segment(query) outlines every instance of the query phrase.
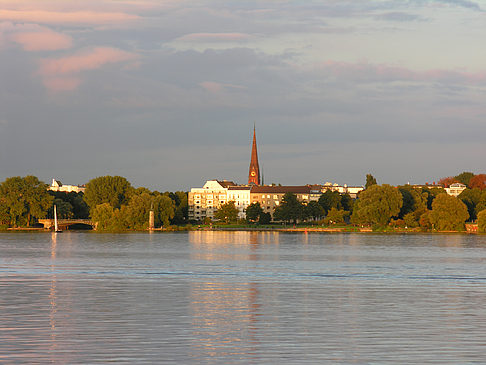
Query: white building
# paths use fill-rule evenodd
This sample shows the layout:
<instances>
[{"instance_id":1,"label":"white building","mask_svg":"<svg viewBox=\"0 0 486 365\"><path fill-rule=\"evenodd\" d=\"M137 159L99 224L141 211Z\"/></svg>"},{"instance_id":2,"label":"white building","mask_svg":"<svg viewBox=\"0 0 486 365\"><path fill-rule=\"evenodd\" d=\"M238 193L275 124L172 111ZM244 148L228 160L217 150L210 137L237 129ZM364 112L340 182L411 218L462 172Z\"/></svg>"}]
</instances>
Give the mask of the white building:
<instances>
[{"instance_id":1,"label":"white building","mask_svg":"<svg viewBox=\"0 0 486 365\"><path fill-rule=\"evenodd\" d=\"M456 197L462 193L466 188L466 185L465 185L461 183L453 183L455 184L451 184L448 188L444 188L445 191L450 195Z\"/></svg>"},{"instance_id":2,"label":"white building","mask_svg":"<svg viewBox=\"0 0 486 365\"><path fill-rule=\"evenodd\" d=\"M51 186L47 189L53 191L68 192L66 193L72 192L77 192L75 193L83 192L84 194L85 188L86 187L82 186L68 185L64 185L58 180L54 179L53 178Z\"/></svg>"},{"instance_id":3,"label":"white building","mask_svg":"<svg viewBox=\"0 0 486 365\"><path fill-rule=\"evenodd\" d=\"M250 196L251 186L229 186L227 193L227 201L234 201L237 209L238 207L239 213L238 218L245 219L246 215L245 209L250 205Z\"/></svg>"},{"instance_id":4,"label":"white building","mask_svg":"<svg viewBox=\"0 0 486 365\"><path fill-rule=\"evenodd\" d=\"M214 214L222 204L228 203L228 187L237 185L233 182L225 180L222 181L217 180L208 180L202 188L192 188L188 195L188 218L191 220L203 220L207 217L212 219L214 218Z\"/></svg>"}]
</instances>

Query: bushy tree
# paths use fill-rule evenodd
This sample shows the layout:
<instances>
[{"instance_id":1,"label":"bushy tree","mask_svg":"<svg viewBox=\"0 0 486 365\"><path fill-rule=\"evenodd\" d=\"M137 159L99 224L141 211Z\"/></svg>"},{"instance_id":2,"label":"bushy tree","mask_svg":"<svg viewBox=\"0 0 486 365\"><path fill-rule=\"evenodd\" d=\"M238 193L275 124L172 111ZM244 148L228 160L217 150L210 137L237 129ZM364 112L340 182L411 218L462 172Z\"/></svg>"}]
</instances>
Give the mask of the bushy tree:
<instances>
[{"instance_id":1,"label":"bushy tree","mask_svg":"<svg viewBox=\"0 0 486 365\"><path fill-rule=\"evenodd\" d=\"M296 195L288 192L283 195L281 203L275 210L274 215L274 219L276 220L289 222L293 221L295 224L299 218L301 220L303 213L303 204L298 200Z\"/></svg>"},{"instance_id":2,"label":"bushy tree","mask_svg":"<svg viewBox=\"0 0 486 365\"><path fill-rule=\"evenodd\" d=\"M481 201L482 195L483 195L481 190L477 188L471 189L468 188L461 192L461 193L458 197L467 207L470 219L473 220L476 220L478 211L476 209L478 205ZM486 193L485 196L486 199Z\"/></svg>"},{"instance_id":3,"label":"bushy tree","mask_svg":"<svg viewBox=\"0 0 486 365\"><path fill-rule=\"evenodd\" d=\"M252 223L250 222L255 223L259 221L261 216L263 212L263 210L259 202L256 202L251 204L247 207L245 211L246 213L246 218L247 222Z\"/></svg>"},{"instance_id":4,"label":"bushy tree","mask_svg":"<svg viewBox=\"0 0 486 365\"><path fill-rule=\"evenodd\" d=\"M455 183L460 182L454 177L444 177L439 180L438 184L443 186L443 187L447 188L451 185Z\"/></svg>"},{"instance_id":5,"label":"bushy tree","mask_svg":"<svg viewBox=\"0 0 486 365\"><path fill-rule=\"evenodd\" d=\"M233 201L229 201L228 203L222 204L220 208L216 211L215 216L216 219L223 221L226 223L232 222L236 222L239 212L237 207L236 209L235 202Z\"/></svg>"},{"instance_id":6,"label":"bushy tree","mask_svg":"<svg viewBox=\"0 0 486 365\"><path fill-rule=\"evenodd\" d=\"M130 197L134 190L129 182L124 177L116 176L104 176L102 177L98 177L91 180L87 183L84 198L90 209L104 203L108 203L114 208L119 208L123 205L128 203Z\"/></svg>"},{"instance_id":7,"label":"bushy tree","mask_svg":"<svg viewBox=\"0 0 486 365\"><path fill-rule=\"evenodd\" d=\"M48 209L52 206L53 198L47 191L48 185L40 181L37 177L29 175L23 178L18 176L8 178L0 184L0 200L3 206L1 209L3 211L4 219L8 216L9 220L9 225L15 226L22 225L30 226L36 219L46 217Z\"/></svg>"},{"instance_id":8,"label":"bushy tree","mask_svg":"<svg viewBox=\"0 0 486 365\"><path fill-rule=\"evenodd\" d=\"M486 188L486 174L480 174L476 175L470 179L469 186L471 188L478 188L481 190L485 190Z\"/></svg>"},{"instance_id":9,"label":"bushy tree","mask_svg":"<svg viewBox=\"0 0 486 365\"><path fill-rule=\"evenodd\" d=\"M429 214L430 221L435 229L442 231L459 230L463 230L465 221L469 218L467 207L461 200L444 193L437 196L432 204L432 209Z\"/></svg>"},{"instance_id":10,"label":"bushy tree","mask_svg":"<svg viewBox=\"0 0 486 365\"><path fill-rule=\"evenodd\" d=\"M318 220L323 214L323 209L320 204L316 201L309 201L303 208L304 216L306 219L310 218L314 220Z\"/></svg>"},{"instance_id":11,"label":"bushy tree","mask_svg":"<svg viewBox=\"0 0 486 365\"><path fill-rule=\"evenodd\" d=\"M478 231L481 233L486 233L486 209L481 211L480 211L477 216L478 216Z\"/></svg>"},{"instance_id":12,"label":"bushy tree","mask_svg":"<svg viewBox=\"0 0 486 365\"><path fill-rule=\"evenodd\" d=\"M407 226L412 227L416 226L416 223L418 224L420 217L427 209L427 195L420 192L420 190L408 185L400 186L399 185L398 189L402 195L403 204L398 215L398 218L403 220ZM407 216L407 220L405 220L405 216ZM415 222L411 222L414 218Z\"/></svg>"},{"instance_id":13,"label":"bushy tree","mask_svg":"<svg viewBox=\"0 0 486 365\"><path fill-rule=\"evenodd\" d=\"M373 185L360 193L359 198L355 203L355 206L353 211L352 222L360 224L370 224L382 227L386 226L390 221L392 217L397 216L403 204L402 196L398 189L387 184L381 185Z\"/></svg>"},{"instance_id":14,"label":"bushy tree","mask_svg":"<svg viewBox=\"0 0 486 365\"><path fill-rule=\"evenodd\" d=\"M328 211L333 208L339 209L343 208L342 207L341 199L342 200L340 193L337 191L334 191L328 190L322 194L319 198L318 203L322 208L325 215L327 215Z\"/></svg>"},{"instance_id":15,"label":"bushy tree","mask_svg":"<svg viewBox=\"0 0 486 365\"><path fill-rule=\"evenodd\" d=\"M347 213L343 209L339 210L335 208L331 208L328 213L327 216L324 221L327 224L329 224L344 223L345 218Z\"/></svg>"},{"instance_id":16,"label":"bushy tree","mask_svg":"<svg viewBox=\"0 0 486 365\"><path fill-rule=\"evenodd\" d=\"M371 174L367 174L366 177L365 189L367 189L373 185L377 185L377 181L373 175Z\"/></svg>"},{"instance_id":17,"label":"bushy tree","mask_svg":"<svg viewBox=\"0 0 486 365\"><path fill-rule=\"evenodd\" d=\"M470 181L475 175L474 173L470 172L462 172L462 173L456 176L455 177L454 179L463 184L467 186L469 186Z\"/></svg>"}]
</instances>

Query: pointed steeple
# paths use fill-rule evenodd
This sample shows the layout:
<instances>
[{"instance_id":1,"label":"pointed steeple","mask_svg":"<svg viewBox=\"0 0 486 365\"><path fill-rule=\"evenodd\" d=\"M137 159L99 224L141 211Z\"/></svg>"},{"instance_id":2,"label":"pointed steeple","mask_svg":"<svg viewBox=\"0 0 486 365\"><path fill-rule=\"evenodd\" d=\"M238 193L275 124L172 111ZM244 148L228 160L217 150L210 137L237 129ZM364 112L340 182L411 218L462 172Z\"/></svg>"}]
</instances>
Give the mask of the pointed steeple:
<instances>
[{"instance_id":1,"label":"pointed steeple","mask_svg":"<svg viewBox=\"0 0 486 365\"><path fill-rule=\"evenodd\" d=\"M252 145L251 158L249 170L249 174L248 183L250 185L254 184L256 185L260 185L260 174L259 167L257 150L256 135L256 129L254 124L253 142Z\"/></svg>"}]
</instances>

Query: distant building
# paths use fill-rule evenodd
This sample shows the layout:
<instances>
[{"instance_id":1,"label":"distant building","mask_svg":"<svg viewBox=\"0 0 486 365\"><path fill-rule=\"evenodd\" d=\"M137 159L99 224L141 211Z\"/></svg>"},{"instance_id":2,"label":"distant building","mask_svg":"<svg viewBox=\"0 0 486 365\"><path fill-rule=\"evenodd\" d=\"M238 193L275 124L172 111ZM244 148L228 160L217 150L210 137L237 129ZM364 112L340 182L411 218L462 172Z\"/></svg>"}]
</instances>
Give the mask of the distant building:
<instances>
[{"instance_id":1,"label":"distant building","mask_svg":"<svg viewBox=\"0 0 486 365\"><path fill-rule=\"evenodd\" d=\"M342 186L336 183L326 182L322 187L321 191L324 193L325 192L330 190L331 191L336 191L340 193L341 194L348 194L352 197L350 198L356 199L359 192L363 191L365 187L361 186L352 186L342 185Z\"/></svg>"},{"instance_id":2,"label":"distant building","mask_svg":"<svg viewBox=\"0 0 486 365\"><path fill-rule=\"evenodd\" d=\"M234 201L236 207L239 211L238 217L242 219L246 218L246 209L250 203L250 196L251 186L229 186L227 193L227 201Z\"/></svg>"},{"instance_id":3,"label":"distant building","mask_svg":"<svg viewBox=\"0 0 486 365\"><path fill-rule=\"evenodd\" d=\"M228 201L228 188L236 185L234 182L225 180L222 181L218 180L208 180L202 188L192 188L188 195L188 218L191 220L203 220L207 217L211 219L214 219L214 214L220 206Z\"/></svg>"},{"instance_id":4,"label":"distant building","mask_svg":"<svg viewBox=\"0 0 486 365\"><path fill-rule=\"evenodd\" d=\"M51 185L52 186L49 186L48 190L54 191L67 192L77 192L75 193L83 192L84 194L85 189L84 185L78 186L80 185L63 185L60 180L53 179Z\"/></svg>"},{"instance_id":5,"label":"distant building","mask_svg":"<svg viewBox=\"0 0 486 365\"><path fill-rule=\"evenodd\" d=\"M450 195L456 197L462 193L466 188L466 185L465 185L461 183L453 183L455 184L451 184L448 188L444 188L445 191Z\"/></svg>"},{"instance_id":6,"label":"distant building","mask_svg":"<svg viewBox=\"0 0 486 365\"><path fill-rule=\"evenodd\" d=\"M281 204L283 196L287 193L292 193L296 195L298 200L304 203L311 201L311 187L307 185L305 186L252 186L250 196L251 194L251 203L259 203L265 213L269 213L273 216L275 208Z\"/></svg>"},{"instance_id":7,"label":"distant building","mask_svg":"<svg viewBox=\"0 0 486 365\"><path fill-rule=\"evenodd\" d=\"M258 157L256 139L256 135L255 126L254 128L253 139L251 155L249 170L248 185L260 185L260 174Z\"/></svg>"}]
</instances>

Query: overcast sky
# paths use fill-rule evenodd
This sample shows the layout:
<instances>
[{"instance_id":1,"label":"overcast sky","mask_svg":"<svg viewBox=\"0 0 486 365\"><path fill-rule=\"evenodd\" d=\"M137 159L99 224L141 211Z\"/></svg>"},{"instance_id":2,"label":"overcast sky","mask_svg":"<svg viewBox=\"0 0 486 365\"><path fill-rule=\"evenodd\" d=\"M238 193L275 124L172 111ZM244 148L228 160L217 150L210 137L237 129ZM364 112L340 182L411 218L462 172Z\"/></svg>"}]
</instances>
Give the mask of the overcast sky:
<instances>
[{"instance_id":1,"label":"overcast sky","mask_svg":"<svg viewBox=\"0 0 486 365\"><path fill-rule=\"evenodd\" d=\"M486 2L462 0L392 0L388 1L334 0L233 0L229 1L189 0L0 0L0 181L10 176L34 174L48 183L54 177L67 184L82 184L99 175L122 175L135 185L160 190L182 190L201 186L208 179L219 178L247 182L253 124L256 123L259 156L266 183L299 184L333 182L351 185L363 185L366 173L372 173L380 183L401 184L430 182L465 171L485 172L486 98Z\"/></svg>"}]
</instances>

